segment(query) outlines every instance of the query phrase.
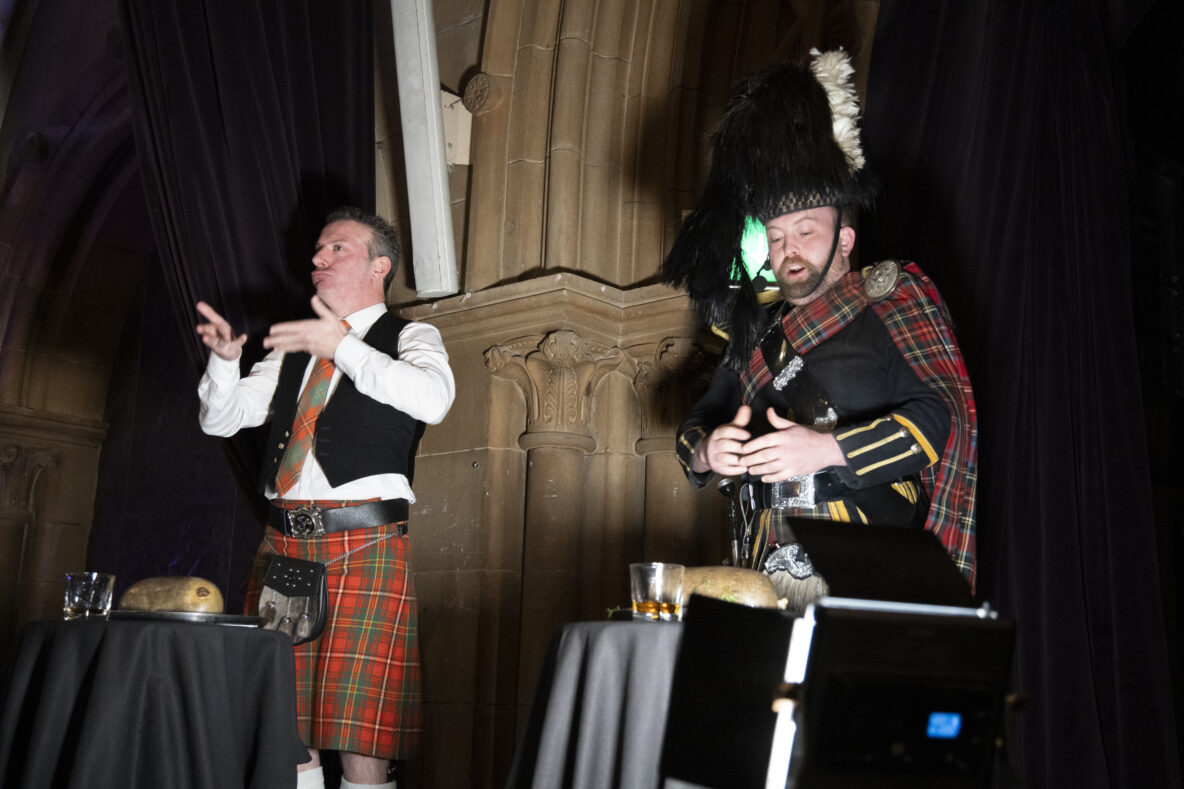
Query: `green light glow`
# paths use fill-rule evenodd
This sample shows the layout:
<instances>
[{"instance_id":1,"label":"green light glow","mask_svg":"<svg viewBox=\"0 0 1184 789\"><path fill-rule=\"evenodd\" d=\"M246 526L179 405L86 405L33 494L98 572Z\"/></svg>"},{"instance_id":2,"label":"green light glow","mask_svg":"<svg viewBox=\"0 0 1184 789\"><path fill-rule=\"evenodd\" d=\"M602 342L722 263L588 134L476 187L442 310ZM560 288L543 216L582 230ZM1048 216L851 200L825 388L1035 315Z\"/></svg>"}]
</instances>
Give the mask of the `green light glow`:
<instances>
[{"instance_id":1,"label":"green light glow","mask_svg":"<svg viewBox=\"0 0 1184 789\"><path fill-rule=\"evenodd\" d=\"M768 248L766 234L763 224L753 217L747 217L741 241L741 262L750 280L754 279L768 258ZM733 279L738 278L737 261L733 260Z\"/></svg>"}]
</instances>

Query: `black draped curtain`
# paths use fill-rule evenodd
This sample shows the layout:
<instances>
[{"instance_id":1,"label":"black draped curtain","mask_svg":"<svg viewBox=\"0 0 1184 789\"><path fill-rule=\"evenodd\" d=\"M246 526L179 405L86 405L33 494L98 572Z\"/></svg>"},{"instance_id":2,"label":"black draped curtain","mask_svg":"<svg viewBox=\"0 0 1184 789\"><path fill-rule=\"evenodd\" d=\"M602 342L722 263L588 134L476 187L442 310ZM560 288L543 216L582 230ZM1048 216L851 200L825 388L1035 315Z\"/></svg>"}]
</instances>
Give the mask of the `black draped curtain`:
<instances>
[{"instance_id":1,"label":"black draped curtain","mask_svg":"<svg viewBox=\"0 0 1184 789\"><path fill-rule=\"evenodd\" d=\"M123 0L123 33L134 105L135 137L152 223L178 320L189 331L196 323L195 301L205 299L254 340L273 322L308 312L310 257L327 211L343 203L374 209L374 118L372 13L370 0L336 0L332 3L270 2L263 0ZM205 366L205 350L196 336L187 347L197 370Z\"/></svg>"},{"instance_id":2,"label":"black draped curtain","mask_svg":"<svg viewBox=\"0 0 1184 789\"><path fill-rule=\"evenodd\" d=\"M195 333L197 300L207 301L248 337L243 368L265 354L260 342L273 322L311 315L311 254L328 210L347 203L373 211L375 198L373 26L371 1L277 2L270 0L120 0L120 31L131 96L135 146L148 210L144 231L155 239L161 269L149 273L140 319L129 318L122 363L111 397L111 433L105 441L90 549L91 563L117 573L119 587L150 575L191 574L210 578L223 588L231 611L240 606L251 555L261 533L261 497L256 493L260 431L247 431L229 442L202 435L197 424L196 386L208 354Z\"/></svg>"},{"instance_id":3,"label":"black draped curtain","mask_svg":"<svg viewBox=\"0 0 1184 789\"><path fill-rule=\"evenodd\" d=\"M882 0L874 42L864 125L870 164L886 183L877 211L860 235L865 258L914 258L935 280L950 303L975 388L980 422L979 547L981 596L1018 623L1014 687L1030 700L1018 717L1018 749L1010 755L1029 787L1179 787L1179 774L1131 299L1131 240L1128 211L1129 151L1118 50L1149 3L1006 0L951 0L922 3Z\"/></svg>"}]
</instances>

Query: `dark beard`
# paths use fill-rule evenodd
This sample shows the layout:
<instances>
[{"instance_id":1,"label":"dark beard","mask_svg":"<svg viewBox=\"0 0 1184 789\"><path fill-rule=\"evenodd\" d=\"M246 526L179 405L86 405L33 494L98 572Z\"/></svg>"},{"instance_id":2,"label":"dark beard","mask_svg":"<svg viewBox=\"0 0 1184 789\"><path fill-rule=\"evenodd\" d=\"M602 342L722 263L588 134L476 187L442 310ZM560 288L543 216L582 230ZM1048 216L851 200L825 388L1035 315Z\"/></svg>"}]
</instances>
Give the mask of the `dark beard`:
<instances>
[{"instance_id":1,"label":"dark beard","mask_svg":"<svg viewBox=\"0 0 1184 789\"><path fill-rule=\"evenodd\" d=\"M781 294L786 300L803 298L814 292L818 287L822 278L824 268L802 258L795 258L789 263L806 265L808 273L806 279L791 283L784 282L780 275L775 274Z\"/></svg>"}]
</instances>

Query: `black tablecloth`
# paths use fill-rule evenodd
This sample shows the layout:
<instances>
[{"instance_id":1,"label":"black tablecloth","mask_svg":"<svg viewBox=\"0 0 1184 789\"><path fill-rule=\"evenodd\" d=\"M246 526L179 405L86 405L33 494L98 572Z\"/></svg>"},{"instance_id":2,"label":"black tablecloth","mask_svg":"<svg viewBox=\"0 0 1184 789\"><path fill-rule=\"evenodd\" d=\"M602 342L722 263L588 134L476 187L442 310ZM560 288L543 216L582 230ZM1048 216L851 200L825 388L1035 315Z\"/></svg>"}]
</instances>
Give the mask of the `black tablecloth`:
<instances>
[{"instance_id":1,"label":"black tablecloth","mask_svg":"<svg viewBox=\"0 0 1184 789\"><path fill-rule=\"evenodd\" d=\"M297 764L309 759L296 728L292 646L285 636L255 628L183 622L100 621L32 622L22 632L5 684L0 723L0 782L6 789L55 787L209 789L295 787Z\"/></svg>"},{"instance_id":2,"label":"black tablecloth","mask_svg":"<svg viewBox=\"0 0 1184 789\"><path fill-rule=\"evenodd\" d=\"M516 754L507 786L516 789L619 787L637 789L663 786L659 769L673 671L683 627L677 623L613 622L572 623L561 628L553 640L536 689L527 727Z\"/></svg>"}]
</instances>

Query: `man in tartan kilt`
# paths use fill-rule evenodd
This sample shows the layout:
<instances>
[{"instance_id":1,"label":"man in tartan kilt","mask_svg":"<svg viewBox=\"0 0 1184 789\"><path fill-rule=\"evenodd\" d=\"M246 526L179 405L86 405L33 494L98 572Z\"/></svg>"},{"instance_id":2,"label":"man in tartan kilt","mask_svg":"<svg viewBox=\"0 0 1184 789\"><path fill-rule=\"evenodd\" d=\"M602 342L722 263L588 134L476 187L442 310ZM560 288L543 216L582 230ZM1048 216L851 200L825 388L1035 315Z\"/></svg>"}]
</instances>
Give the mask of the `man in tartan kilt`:
<instances>
[{"instance_id":1,"label":"man in tartan kilt","mask_svg":"<svg viewBox=\"0 0 1184 789\"><path fill-rule=\"evenodd\" d=\"M695 405L677 433L676 452L691 483L701 488L716 474L739 478L743 504L749 504L751 548L740 555L743 564L765 571L795 612L826 592L826 586L794 539L790 519L809 518L898 527L926 527L936 534L971 586L975 571L974 506L977 425L972 390L944 305L935 288L915 264L883 261L861 271L852 269L855 211L870 204L875 188L864 167L857 125L858 109L845 52L812 53L809 61L779 63L742 81L728 103L714 138L711 172L700 203L686 220L662 268L663 280L687 290L703 318L730 341L706 395ZM753 235L764 242L755 256L751 252Z\"/></svg>"},{"instance_id":2,"label":"man in tartan kilt","mask_svg":"<svg viewBox=\"0 0 1184 789\"><path fill-rule=\"evenodd\" d=\"M389 224L379 217L348 206L330 213L313 254L314 318L275 324L262 344L271 352L240 379L239 360L246 335L236 335L226 320L204 301L196 305L204 320L196 329L212 353L199 388L201 429L221 437L271 421L271 432L260 485L269 503L268 527L258 552L247 601L248 613L255 613L264 573L273 555L325 563L328 582L328 618L320 637L295 645L298 724L312 759L299 767L298 787L324 787L320 751L339 751L343 777L342 786L391 786L390 761L411 758L421 745L423 725L416 600L410 570L407 519L416 450L425 424L439 424L455 399L455 384L439 331L427 324L405 321L385 307L385 293L398 264L397 237Z\"/></svg>"}]
</instances>

